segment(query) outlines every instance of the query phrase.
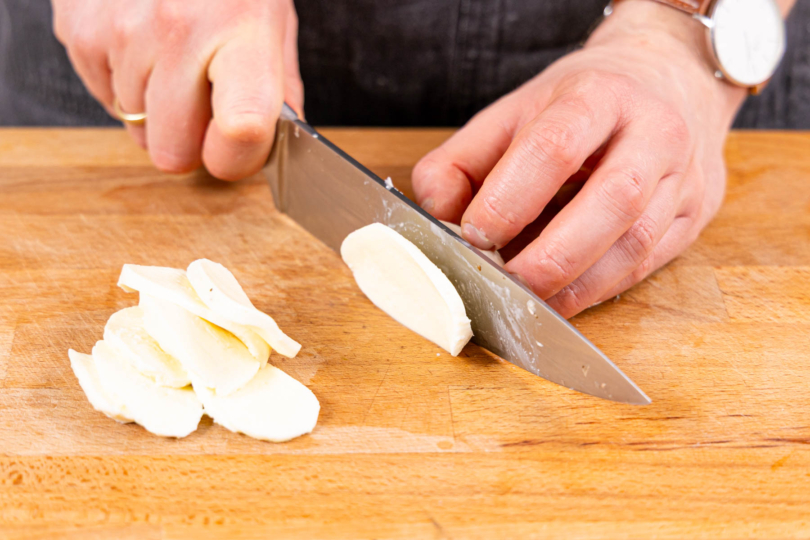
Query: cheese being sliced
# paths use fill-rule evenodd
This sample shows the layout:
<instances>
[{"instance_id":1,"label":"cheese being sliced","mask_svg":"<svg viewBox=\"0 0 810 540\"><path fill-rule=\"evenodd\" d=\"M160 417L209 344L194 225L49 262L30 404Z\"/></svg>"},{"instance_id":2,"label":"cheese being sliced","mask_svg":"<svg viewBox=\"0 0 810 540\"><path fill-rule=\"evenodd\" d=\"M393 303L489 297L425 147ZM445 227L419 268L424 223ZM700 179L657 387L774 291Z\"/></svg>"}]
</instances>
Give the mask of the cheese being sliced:
<instances>
[{"instance_id":1,"label":"cheese being sliced","mask_svg":"<svg viewBox=\"0 0 810 540\"><path fill-rule=\"evenodd\" d=\"M187 277L195 291L210 310L231 321L245 326L263 338L273 350L287 357L294 357L302 346L282 332L275 321L268 315L255 308L232 273L222 265L206 259L201 259L191 263L187 270Z\"/></svg>"},{"instance_id":2,"label":"cheese being sliced","mask_svg":"<svg viewBox=\"0 0 810 540\"><path fill-rule=\"evenodd\" d=\"M157 342L163 350L179 360L194 382L215 390L218 394L227 395L244 386L260 369L261 363L252 356L244 344L229 332L195 315L176 304L141 293L140 304L144 313L144 324L147 331Z\"/></svg>"},{"instance_id":3,"label":"cheese being sliced","mask_svg":"<svg viewBox=\"0 0 810 540\"><path fill-rule=\"evenodd\" d=\"M496 264L501 267L503 267L505 263L500 253L496 250L481 250L484 256L488 258ZM460 237L462 236L462 232L460 226L451 222L441 221L443 224L454 232Z\"/></svg>"},{"instance_id":4,"label":"cheese being sliced","mask_svg":"<svg viewBox=\"0 0 810 540\"><path fill-rule=\"evenodd\" d=\"M270 349L266 341L252 330L240 324L234 322L207 307L197 294L188 279L185 271L172 268L144 266L125 264L119 278L118 285L127 292L137 291L159 299L173 303L201 318L228 331L242 341L254 357L263 365L267 362L270 354Z\"/></svg>"},{"instance_id":5,"label":"cheese being sliced","mask_svg":"<svg viewBox=\"0 0 810 540\"><path fill-rule=\"evenodd\" d=\"M265 365L246 386L228 396L221 396L204 387L195 387L207 415L211 416L215 422L232 431L242 433L254 438L275 442L282 442L311 432L316 424L320 408L317 398L307 387L272 365Z\"/></svg>"},{"instance_id":6,"label":"cheese being sliced","mask_svg":"<svg viewBox=\"0 0 810 540\"><path fill-rule=\"evenodd\" d=\"M161 349L157 342L151 337L144 326L143 311L141 307L135 306L118 311L111 316L104 328L104 340L123 354L133 367L142 374L152 379L159 385L176 388L181 388L190 384L190 377L178 360Z\"/></svg>"},{"instance_id":7,"label":"cheese being sliced","mask_svg":"<svg viewBox=\"0 0 810 540\"><path fill-rule=\"evenodd\" d=\"M114 394L109 394L103 387L93 357L70 349L68 353L72 368L83 390L94 409L119 422L125 423L134 421L127 413L125 406Z\"/></svg>"},{"instance_id":8,"label":"cheese being sliced","mask_svg":"<svg viewBox=\"0 0 810 540\"><path fill-rule=\"evenodd\" d=\"M460 296L448 278L415 245L387 226L376 223L357 230L347 236L341 246L341 256L352 271L359 287L373 303L400 323L456 356L472 336L471 321L467 316Z\"/></svg>"},{"instance_id":9,"label":"cheese being sliced","mask_svg":"<svg viewBox=\"0 0 810 540\"><path fill-rule=\"evenodd\" d=\"M93 349L93 357L98 371L99 379L106 393L123 403L129 416L136 422L154 434L167 437L184 437L196 430L203 413L202 405L191 388L182 389L162 387L137 371L121 353L104 341L99 341Z\"/></svg>"}]
</instances>

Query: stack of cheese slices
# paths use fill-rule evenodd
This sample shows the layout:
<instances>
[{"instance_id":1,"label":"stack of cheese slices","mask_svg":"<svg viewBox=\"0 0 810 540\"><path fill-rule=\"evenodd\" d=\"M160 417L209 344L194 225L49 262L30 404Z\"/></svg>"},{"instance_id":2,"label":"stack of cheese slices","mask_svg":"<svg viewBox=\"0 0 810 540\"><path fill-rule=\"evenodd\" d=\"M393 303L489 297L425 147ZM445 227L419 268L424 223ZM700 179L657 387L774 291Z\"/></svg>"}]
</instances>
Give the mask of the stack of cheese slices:
<instances>
[{"instance_id":1,"label":"stack of cheese slices","mask_svg":"<svg viewBox=\"0 0 810 540\"><path fill-rule=\"evenodd\" d=\"M272 318L254 307L233 274L222 265L203 259L192 263L186 271L171 268L124 265L118 285L126 291L140 293L140 305L124 309L112 315L104 329L104 339L96 344L90 356L69 350L71 365L85 393L95 409L120 422L136 422L154 434L169 437L183 437L195 431L204 413L226 428L258 439L280 442L311 432L317 421L320 408L318 400L309 389L268 362L271 349L287 357L295 357L301 346L282 332Z\"/></svg>"}]
</instances>

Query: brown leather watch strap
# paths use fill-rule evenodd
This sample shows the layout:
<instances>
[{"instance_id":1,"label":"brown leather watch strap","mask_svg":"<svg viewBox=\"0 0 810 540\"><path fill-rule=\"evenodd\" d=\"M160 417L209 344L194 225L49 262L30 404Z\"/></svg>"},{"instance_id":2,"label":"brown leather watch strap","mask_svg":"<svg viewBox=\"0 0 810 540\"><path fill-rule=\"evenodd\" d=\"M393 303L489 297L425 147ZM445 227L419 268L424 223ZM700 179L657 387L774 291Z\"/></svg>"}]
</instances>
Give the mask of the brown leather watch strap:
<instances>
[{"instance_id":1,"label":"brown leather watch strap","mask_svg":"<svg viewBox=\"0 0 810 540\"><path fill-rule=\"evenodd\" d=\"M702 14L704 6L709 3L709 0L654 0L658 2L690 14Z\"/></svg>"},{"instance_id":2,"label":"brown leather watch strap","mask_svg":"<svg viewBox=\"0 0 810 540\"><path fill-rule=\"evenodd\" d=\"M699 0L655 0L661 3L665 4L690 14L700 13L700 11L703 3Z\"/></svg>"}]
</instances>

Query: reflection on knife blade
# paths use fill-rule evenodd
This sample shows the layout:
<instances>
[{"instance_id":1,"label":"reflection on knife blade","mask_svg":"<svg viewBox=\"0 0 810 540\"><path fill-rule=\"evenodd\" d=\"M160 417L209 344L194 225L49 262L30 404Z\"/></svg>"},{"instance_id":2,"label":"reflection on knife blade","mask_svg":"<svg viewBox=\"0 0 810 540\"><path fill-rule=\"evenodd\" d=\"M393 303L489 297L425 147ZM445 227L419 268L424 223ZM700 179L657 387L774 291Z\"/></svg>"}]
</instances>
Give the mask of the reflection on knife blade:
<instances>
[{"instance_id":1,"label":"reflection on knife blade","mask_svg":"<svg viewBox=\"0 0 810 540\"><path fill-rule=\"evenodd\" d=\"M276 206L336 252L347 235L363 226L377 222L388 225L416 245L450 279L462 298L474 332L474 342L512 363L546 379L574 390L610 400L634 404L649 404L649 398L598 349L532 292L466 242L395 189L388 189L385 182L317 133L285 106L269 162L265 169Z\"/></svg>"}]
</instances>

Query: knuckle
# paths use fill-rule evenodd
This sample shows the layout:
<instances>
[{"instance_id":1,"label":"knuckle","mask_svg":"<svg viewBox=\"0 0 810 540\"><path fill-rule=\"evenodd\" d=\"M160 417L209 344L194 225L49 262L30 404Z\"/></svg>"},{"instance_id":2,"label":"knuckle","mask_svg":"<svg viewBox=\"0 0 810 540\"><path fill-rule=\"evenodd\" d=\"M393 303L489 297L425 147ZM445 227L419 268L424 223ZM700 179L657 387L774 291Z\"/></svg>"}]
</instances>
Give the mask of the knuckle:
<instances>
[{"instance_id":1,"label":"knuckle","mask_svg":"<svg viewBox=\"0 0 810 540\"><path fill-rule=\"evenodd\" d=\"M540 275L543 275L545 280L552 284L554 288L561 287L565 284L571 282L574 276L576 268L575 262L567 255L563 249L556 247L552 247L539 255L536 266Z\"/></svg>"},{"instance_id":2,"label":"knuckle","mask_svg":"<svg viewBox=\"0 0 810 540\"><path fill-rule=\"evenodd\" d=\"M624 169L620 171L608 174L602 186L602 198L609 211L624 222L633 222L641 216L646 206L647 198L646 193L647 179L638 171L631 169Z\"/></svg>"},{"instance_id":3,"label":"knuckle","mask_svg":"<svg viewBox=\"0 0 810 540\"><path fill-rule=\"evenodd\" d=\"M535 161L556 163L566 169L573 169L579 167L576 141L573 133L569 126L547 121L540 127L533 129L526 138L525 147L529 157Z\"/></svg>"},{"instance_id":4,"label":"knuckle","mask_svg":"<svg viewBox=\"0 0 810 540\"><path fill-rule=\"evenodd\" d=\"M628 76L623 74L604 70L593 70L583 73L585 86L594 91L604 92L608 91L617 95L628 94L632 91L633 87L632 79Z\"/></svg>"},{"instance_id":5,"label":"knuckle","mask_svg":"<svg viewBox=\"0 0 810 540\"><path fill-rule=\"evenodd\" d=\"M75 32L70 40L69 48L72 54L85 59L92 58L98 55L101 51L98 41L93 33Z\"/></svg>"},{"instance_id":6,"label":"knuckle","mask_svg":"<svg viewBox=\"0 0 810 540\"><path fill-rule=\"evenodd\" d=\"M265 144L273 138L275 131L275 120L271 114L255 112L241 112L234 114L225 114L216 121L223 136L227 139L238 144L249 145Z\"/></svg>"},{"instance_id":7,"label":"knuckle","mask_svg":"<svg viewBox=\"0 0 810 540\"><path fill-rule=\"evenodd\" d=\"M584 287L577 280L562 288L555 296L558 307L560 312L570 316L577 313L590 306L590 292Z\"/></svg>"},{"instance_id":8,"label":"knuckle","mask_svg":"<svg viewBox=\"0 0 810 540\"><path fill-rule=\"evenodd\" d=\"M576 93L583 95L603 95L608 94L613 98L615 103L624 103L631 99L635 92L635 86L632 78L626 75L609 71L596 69L597 70L589 70L578 73L575 81L572 81Z\"/></svg>"},{"instance_id":9,"label":"knuckle","mask_svg":"<svg viewBox=\"0 0 810 540\"><path fill-rule=\"evenodd\" d=\"M655 223L650 219L642 217L629 229L625 235L626 243L631 253L633 260L646 259L652 252L656 244L657 236Z\"/></svg>"},{"instance_id":10,"label":"knuckle","mask_svg":"<svg viewBox=\"0 0 810 540\"><path fill-rule=\"evenodd\" d=\"M654 271L655 267L655 260L653 255L651 254L642 261L639 265L631 274L631 279L633 285L640 282L650 275Z\"/></svg>"},{"instance_id":11,"label":"knuckle","mask_svg":"<svg viewBox=\"0 0 810 540\"><path fill-rule=\"evenodd\" d=\"M190 35L192 24L188 3L182 0L163 0L158 2L154 17L157 30L167 41L179 41Z\"/></svg>"},{"instance_id":12,"label":"knuckle","mask_svg":"<svg viewBox=\"0 0 810 540\"><path fill-rule=\"evenodd\" d=\"M132 17L117 17L112 26L113 35L117 43L123 45L131 42L136 34L138 25Z\"/></svg>"},{"instance_id":13,"label":"knuckle","mask_svg":"<svg viewBox=\"0 0 810 540\"><path fill-rule=\"evenodd\" d=\"M690 135L689 127L682 115L666 107L661 114L658 122L660 131L667 140L680 146L688 142Z\"/></svg>"},{"instance_id":14,"label":"knuckle","mask_svg":"<svg viewBox=\"0 0 810 540\"><path fill-rule=\"evenodd\" d=\"M520 223L520 218L516 213L509 209L509 204L504 202L498 194L489 194L483 198L483 204L485 212L502 226L510 230L516 228Z\"/></svg>"}]
</instances>

